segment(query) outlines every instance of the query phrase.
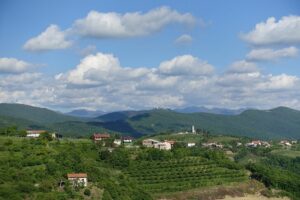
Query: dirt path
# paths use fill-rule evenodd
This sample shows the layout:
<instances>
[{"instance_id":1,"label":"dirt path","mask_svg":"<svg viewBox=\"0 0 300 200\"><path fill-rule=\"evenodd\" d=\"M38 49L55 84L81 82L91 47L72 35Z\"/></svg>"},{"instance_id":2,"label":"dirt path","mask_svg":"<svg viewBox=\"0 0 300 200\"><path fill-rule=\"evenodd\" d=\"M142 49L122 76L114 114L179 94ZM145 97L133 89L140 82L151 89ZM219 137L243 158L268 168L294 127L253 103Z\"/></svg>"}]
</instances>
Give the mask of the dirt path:
<instances>
[{"instance_id":1,"label":"dirt path","mask_svg":"<svg viewBox=\"0 0 300 200\"><path fill-rule=\"evenodd\" d=\"M281 198L277 198L273 197L274 198L268 198L259 194L256 194L252 195L248 194L243 197L238 197L224 196L226 197L221 200L288 200L290 199L286 197ZM222 199L218 199L220 200Z\"/></svg>"},{"instance_id":2,"label":"dirt path","mask_svg":"<svg viewBox=\"0 0 300 200\"><path fill-rule=\"evenodd\" d=\"M198 200L289 200L289 198L268 198L259 194L262 190L266 189L263 184L254 180L253 180L242 183L237 183L225 186L217 186L204 188L200 188L191 190L164 194L160 194L156 195L156 200L193 200L197 199Z\"/></svg>"}]
</instances>

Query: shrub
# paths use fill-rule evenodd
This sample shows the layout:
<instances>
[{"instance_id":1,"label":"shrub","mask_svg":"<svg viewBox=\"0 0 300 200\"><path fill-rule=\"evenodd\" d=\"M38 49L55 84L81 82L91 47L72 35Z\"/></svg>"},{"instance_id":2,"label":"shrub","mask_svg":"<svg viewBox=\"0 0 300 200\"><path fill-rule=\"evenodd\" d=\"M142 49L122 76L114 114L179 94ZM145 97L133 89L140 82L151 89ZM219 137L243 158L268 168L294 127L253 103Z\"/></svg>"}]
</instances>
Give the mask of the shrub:
<instances>
[{"instance_id":1,"label":"shrub","mask_svg":"<svg viewBox=\"0 0 300 200\"><path fill-rule=\"evenodd\" d=\"M84 190L84 195L89 196L91 195L91 192L88 188Z\"/></svg>"}]
</instances>

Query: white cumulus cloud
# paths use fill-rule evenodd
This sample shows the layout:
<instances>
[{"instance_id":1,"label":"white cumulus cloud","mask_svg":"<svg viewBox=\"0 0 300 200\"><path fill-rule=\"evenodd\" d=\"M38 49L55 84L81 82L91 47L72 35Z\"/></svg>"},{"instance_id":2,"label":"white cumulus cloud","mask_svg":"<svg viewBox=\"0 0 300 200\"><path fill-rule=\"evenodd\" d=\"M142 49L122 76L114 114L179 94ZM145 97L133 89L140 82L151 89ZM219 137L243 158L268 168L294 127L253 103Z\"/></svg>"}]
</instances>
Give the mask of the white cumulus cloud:
<instances>
[{"instance_id":1,"label":"white cumulus cloud","mask_svg":"<svg viewBox=\"0 0 300 200\"><path fill-rule=\"evenodd\" d=\"M265 22L258 23L253 30L248 33L244 34L242 34L241 38L248 42L255 45L261 45L284 44L291 44L300 43L300 16L296 16L292 15L293 16L285 16L280 19L281 20L275 21L277 20L273 17L268 18Z\"/></svg>"},{"instance_id":2,"label":"white cumulus cloud","mask_svg":"<svg viewBox=\"0 0 300 200\"><path fill-rule=\"evenodd\" d=\"M38 73L4 74L0 74L0 102L15 102L66 110L79 108L98 109L108 111L135 109L149 109L155 107L174 108L195 105L204 105L214 107L238 108L243 107L268 108L282 105L300 109L299 105L300 93L300 82L299 77L287 74L270 74L259 71L254 63L244 60L236 61L223 73L213 73L214 67L197 57L190 55L179 56L162 62L157 66L152 68L136 67L124 67L116 56L112 54L99 52L85 57L72 69L52 77ZM207 65L209 70L203 70Z\"/></svg>"},{"instance_id":3,"label":"white cumulus cloud","mask_svg":"<svg viewBox=\"0 0 300 200\"><path fill-rule=\"evenodd\" d=\"M3 57L5 58L0 58L0 73L22 73L27 71L31 69L34 65L25 61L16 59L17 58L7 58Z\"/></svg>"},{"instance_id":4,"label":"white cumulus cloud","mask_svg":"<svg viewBox=\"0 0 300 200\"><path fill-rule=\"evenodd\" d=\"M25 50L32 51L44 51L60 49L65 49L71 46L72 42L67 40L66 37L66 32L60 30L60 28L56 25L51 24L44 32L43 32L39 35L35 37L30 39L25 43L23 47Z\"/></svg>"},{"instance_id":5,"label":"white cumulus cloud","mask_svg":"<svg viewBox=\"0 0 300 200\"><path fill-rule=\"evenodd\" d=\"M182 44L184 45L192 43L193 39L190 35L186 34L179 36L175 41L176 45L177 44L183 45Z\"/></svg>"},{"instance_id":6,"label":"white cumulus cloud","mask_svg":"<svg viewBox=\"0 0 300 200\"><path fill-rule=\"evenodd\" d=\"M55 77L59 80L64 80L70 84L79 85L92 86L96 86L100 84L106 84L115 81L125 81L130 79L134 79L144 75L150 71L150 69L144 68L129 68L121 67L118 58L111 54L97 53L94 55L89 55L82 59L79 65L74 69L65 74L59 74Z\"/></svg>"},{"instance_id":7,"label":"white cumulus cloud","mask_svg":"<svg viewBox=\"0 0 300 200\"><path fill-rule=\"evenodd\" d=\"M261 83L258 86L259 89L268 90L279 90L281 91L285 89L292 89L298 82L299 84L299 79L298 77L285 74L281 74L276 76L269 75L268 77L268 81Z\"/></svg>"},{"instance_id":8,"label":"white cumulus cloud","mask_svg":"<svg viewBox=\"0 0 300 200\"><path fill-rule=\"evenodd\" d=\"M293 47L289 47L276 50L269 48L254 49L249 52L246 56L246 57L248 60L259 61L271 61L276 60L280 58L296 57L298 54L298 50L297 48L292 46Z\"/></svg>"},{"instance_id":9,"label":"white cumulus cloud","mask_svg":"<svg viewBox=\"0 0 300 200\"><path fill-rule=\"evenodd\" d=\"M95 11L90 11L85 18L76 20L73 26L73 31L81 35L86 36L102 38L122 38L127 37L142 36L150 34L159 31L166 26L170 24L175 23L184 24L190 26L195 23L195 18L189 13L179 13L178 11L170 9L169 7L161 7L151 10L146 13L137 12L133 12L122 14L114 12L103 13Z\"/></svg>"},{"instance_id":10,"label":"white cumulus cloud","mask_svg":"<svg viewBox=\"0 0 300 200\"><path fill-rule=\"evenodd\" d=\"M240 61L235 61L230 67L228 71L230 73L250 73L257 72L258 70L257 65L255 63L244 60L238 60Z\"/></svg>"},{"instance_id":11,"label":"white cumulus cloud","mask_svg":"<svg viewBox=\"0 0 300 200\"><path fill-rule=\"evenodd\" d=\"M179 75L177 76L186 75L195 76L211 74L214 70L213 66L209 64L205 61L203 61L198 58L191 55L181 55L183 56L178 56L170 60L162 62L159 67L158 69L162 74L171 75Z\"/></svg>"}]
</instances>

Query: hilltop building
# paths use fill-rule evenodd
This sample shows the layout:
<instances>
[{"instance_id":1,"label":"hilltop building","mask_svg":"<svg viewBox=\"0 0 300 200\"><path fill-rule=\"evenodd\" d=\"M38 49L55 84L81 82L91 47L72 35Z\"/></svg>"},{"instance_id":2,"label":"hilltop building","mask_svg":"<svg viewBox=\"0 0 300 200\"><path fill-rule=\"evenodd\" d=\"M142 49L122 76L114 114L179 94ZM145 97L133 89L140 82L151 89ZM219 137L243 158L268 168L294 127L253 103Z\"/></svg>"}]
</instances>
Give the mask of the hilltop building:
<instances>
[{"instance_id":1,"label":"hilltop building","mask_svg":"<svg viewBox=\"0 0 300 200\"><path fill-rule=\"evenodd\" d=\"M218 144L214 142L210 143L205 143L201 144L205 147L216 148L223 148L223 145L222 144Z\"/></svg>"},{"instance_id":2,"label":"hilltop building","mask_svg":"<svg viewBox=\"0 0 300 200\"><path fill-rule=\"evenodd\" d=\"M161 142L157 140L151 139L145 139L145 141L144 139L142 143L143 145L144 146L150 148L156 148L162 150L168 150L172 149L172 145L176 142L174 141L167 141Z\"/></svg>"},{"instance_id":3,"label":"hilltop building","mask_svg":"<svg viewBox=\"0 0 300 200\"><path fill-rule=\"evenodd\" d=\"M88 183L87 176L87 174L85 173L69 173L71 174L67 174L68 181L69 180L72 184L74 186L82 186L86 187Z\"/></svg>"},{"instance_id":4,"label":"hilltop building","mask_svg":"<svg viewBox=\"0 0 300 200\"><path fill-rule=\"evenodd\" d=\"M120 139L116 139L113 141L114 145L119 146L122 144L122 140Z\"/></svg>"},{"instance_id":5,"label":"hilltop building","mask_svg":"<svg viewBox=\"0 0 300 200\"><path fill-rule=\"evenodd\" d=\"M168 142L160 142L155 144L154 143L154 148L156 148L162 150L171 150L172 149L172 145Z\"/></svg>"},{"instance_id":6,"label":"hilltop building","mask_svg":"<svg viewBox=\"0 0 300 200\"><path fill-rule=\"evenodd\" d=\"M26 137L33 138L38 138L40 135L41 134L46 132L46 130L27 130L26 133L27 133Z\"/></svg>"},{"instance_id":7,"label":"hilltop building","mask_svg":"<svg viewBox=\"0 0 300 200\"><path fill-rule=\"evenodd\" d=\"M110 134L105 133L101 134L103 133L94 133L93 136L93 140L96 141L101 141L101 140L110 138Z\"/></svg>"},{"instance_id":8,"label":"hilltop building","mask_svg":"<svg viewBox=\"0 0 300 200\"><path fill-rule=\"evenodd\" d=\"M123 136L122 139L123 143L129 143L133 142L134 138L130 136Z\"/></svg>"},{"instance_id":9,"label":"hilltop building","mask_svg":"<svg viewBox=\"0 0 300 200\"><path fill-rule=\"evenodd\" d=\"M64 137L62 135L55 132L53 133L51 133L52 138L54 138L58 139Z\"/></svg>"},{"instance_id":10,"label":"hilltop building","mask_svg":"<svg viewBox=\"0 0 300 200\"><path fill-rule=\"evenodd\" d=\"M193 142L189 142L188 144L187 142L187 147L193 147L197 144Z\"/></svg>"},{"instance_id":11,"label":"hilltop building","mask_svg":"<svg viewBox=\"0 0 300 200\"><path fill-rule=\"evenodd\" d=\"M268 147L272 146L268 143L269 142L257 140L253 140L252 142L244 144L246 145L244 146L251 147L256 147L261 146Z\"/></svg>"},{"instance_id":12,"label":"hilltop building","mask_svg":"<svg viewBox=\"0 0 300 200\"><path fill-rule=\"evenodd\" d=\"M44 130L27 130L26 133L27 133L26 137L31 138L37 138L42 134L46 133L48 131ZM52 138L58 138L56 139L61 138L62 138L62 135L59 134L55 132L51 133L50 134Z\"/></svg>"},{"instance_id":13,"label":"hilltop building","mask_svg":"<svg viewBox=\"0 0 300 200\"><path fill-rule=\"evenodd\" d=\"M192 134L196 134L196 131L194 125L192 127Z\"/></svg>"},{"instance_id":14,"label":"hilltop building","mask_svg":"<svg viewBox=\"0 0 300 200\"><path fill-rule=\"evenodd\" d=\"M289 147L293 145L287 140L283 140L279 142L281 143L279 144Z\"/></svg>"},{"instance_id":15,"label":"hilltop building","mask_svg":"<svg viewBox=\"0 0 300 200\"><path fill-rule=\"evenodd\" d=\"M150 148L154 147L154 145L160 142L160 141L152 139L145 139L144 141L143 139L142 145L146 147L150 147Z\"/></svg>"}]
</instances>

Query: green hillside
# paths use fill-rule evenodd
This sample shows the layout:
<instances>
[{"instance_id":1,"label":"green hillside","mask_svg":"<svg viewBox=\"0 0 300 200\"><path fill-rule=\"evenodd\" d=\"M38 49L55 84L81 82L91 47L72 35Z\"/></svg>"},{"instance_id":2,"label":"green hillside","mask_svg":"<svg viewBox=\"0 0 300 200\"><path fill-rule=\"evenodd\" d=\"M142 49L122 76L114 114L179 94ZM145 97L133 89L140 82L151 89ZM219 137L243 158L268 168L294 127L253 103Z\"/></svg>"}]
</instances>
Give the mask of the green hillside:
<instances>
[{"instance_id":1,"label":"green hillside","mask_svg":"<svg viewBox=\"0 0 300 200\"><path fill-rule=\"evenodd\" d=\"M233 182L239 182L246 181L248 178L244 170L236 169L232 169L222 166L218 162L199 157L184 157L186 158L163 161L143 161L133 162L129 168L125 173L127 175L133 179L147 191L153 193L172 192L207 186L226 184Z\"/></svg>"},{"instance_id":2,"label":"green hillside","mask_svg":"<svg viewBox=\"0 0 300 200\"><path fill-rule=\"evenodd\" d=\"M247 110L238 115L224 115L205 113L180 113L166 109L156 109L145 111L126 111L109 113L93 119L84 119L66 115L46 109L19 104L0 104L0 126L5 127L15 125L22 129L33 128L44 128L42 129L57 131L64 135L71 136L86 136L90 135L94 132L100 131L104 131L129 135L137 137L144 135L155 134L163 132L169 132L190 131L193 124L198 129L208 131L213 134L224 134L266 139L293 138L297 139L300 138L300 111L284 107L280 107L269 110Z\"/></svg>"},{"instance_id":3,"label":"green hillside","mask_svg":"<svg viewBox=\"0 0 300 200\"><path fill-rule=\"evenodd\" d=\"M16 126L22 129L29 128L44 128L44 126L42 124L25 119L12 117L6 116L0 116L0 127L3 127Z\"/></svg>"},{"instance_id":4,"label":"green hillside","mask_svg":"<svg viewBox=\"0 0 300 200\"><path fill-rule=\"evenodd\" d=\"M19 104L13 104L1 103L0 106L0 116L6 116L15 118L24 119L35 122L36 123L44 124L48 124L67 121L80 121L80 119L78 118L66 115L44 108L35 107L27 105Z\"/></svg>"},{"instance_id":5,"label":"green hillside","mask_svg":"<svg viewBox=\"0 0 300 200\"><path fill-rule=\"evenodd\" d=\"M63 199L97 199L110 200L114 199L123 200L148 200L155 199L152 195L168 192L183 191L194 188L201 188L209 186L216 186L235 182L238 183L245 183L249 178L244 169L227 158L223 152L218 152L202 149L179 148L172 151L163 151L155 149L139 148L132 148L116 147L111 153L107 148L112 146L107 142L106 146L96 143L88 139L63 139L59 141L50 141L44 138L34 139L15 137L6 137L0 136L0 173L1 177L0 186L0 199ZM85 188L68 184L67 177L67 173L87 173L88 177L88 186ZM58 187L61 182L65 183L62 187Z\"/></svg>"},{"instance_id":6,"label":"green hillside","mask_svg":"<svg viewBox=\"0 0 300 200\"><path fill-rule=\"evenodd\" d=\"M203 113L198 113L188 114L178 113L168 110L156 109L143 114L132 117L127 119L128 122L134 129L143 134L148 134L162 132L186 130L190 130L192 125L199 129L204 129L208 130L212 133L236 135L263 138L300 138L300 112L298 111L283 107L278 108L266 111L256 110L248 110L238 115L222 115Z\"/></svg>"},{"instance_id":7,"label":"green hillside","mask_svg":"<svg viewBox=\"0 0 300 200\"><path fill-rule=\"evenodd\" d=\"M152 200L151 196L136 184L131 181L118 170L113 168L104 161L99 159L99 152L103 147L94 143L90 140L73 140L49 141L40 139L36 140L30 140L26 138L8 137L0 137L0 173L1 177L0 186L0 199L19 200L23 199L50 200L59 199L63 200L76 199L104 199L102 200L122 199L126 200L135 198L138 199ZM73 187L67 180L67 173L77 173L83 172L88 174L88 187L84 188L80 187ZM59 187L60 182L65 183L63 187Z\"/></svg>"},{"instance_id":8,"label":"green hillside","mask_svg":"<svg viewBox=\"0 0 300 200\"><path fill-rule=\"evenodd\" d=\"M141 115L148 112L149 111L120 111L118 112L114 112L108 113L104 115L102 115L96 118L98 120L102 122L109 122L114 121L125 120L129 118L131 118L135 116Z\"/></svg>"},{"instance_id":9,"label":"green hillside","mask_svg":"<svg viewBox=\"0 0 300 200\"><path fill-rule=\"evenodd\" d=\"M101 124L92 124L87 121L87 119L84 119L62 114L48 109L36 107L20 104L10 104L2 103L0 106L0 128L15 126L21 129L44 129L50 131L56 131L65 136L90 136L93 132L102 131L110 131L102 127Z\"/></svg>"}]
</instances>

